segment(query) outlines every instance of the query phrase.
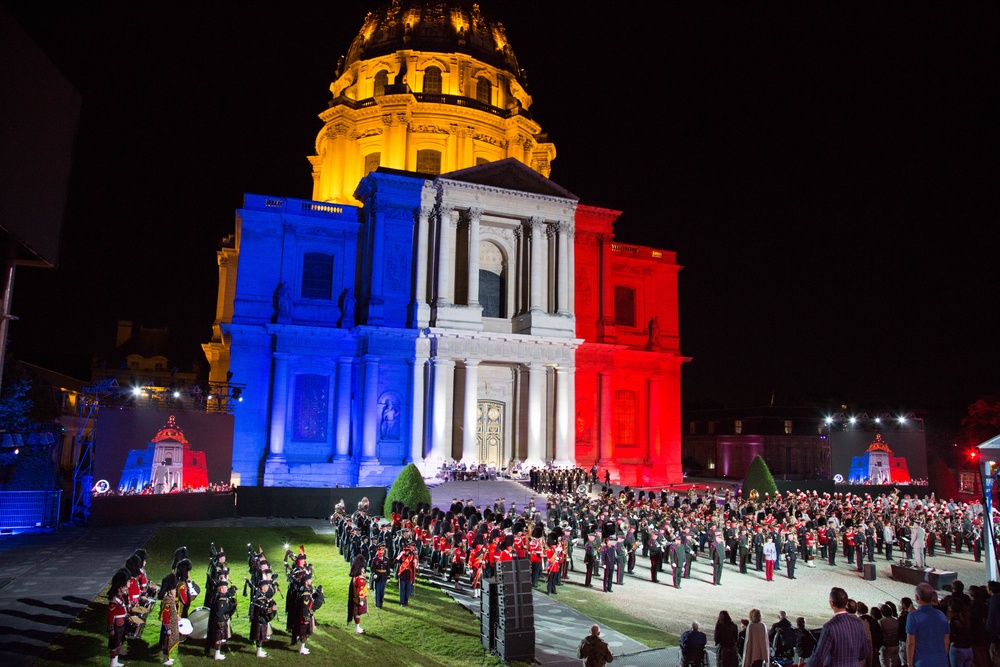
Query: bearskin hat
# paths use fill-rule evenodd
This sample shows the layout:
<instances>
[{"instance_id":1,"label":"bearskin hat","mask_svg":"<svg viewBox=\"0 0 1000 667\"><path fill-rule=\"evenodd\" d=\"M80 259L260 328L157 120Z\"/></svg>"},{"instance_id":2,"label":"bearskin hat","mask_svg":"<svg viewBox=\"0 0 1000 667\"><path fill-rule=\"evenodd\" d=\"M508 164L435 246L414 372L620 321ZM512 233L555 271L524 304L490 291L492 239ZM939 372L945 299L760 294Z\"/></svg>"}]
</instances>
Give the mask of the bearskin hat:
<instances>
[{"instance_id":1,"label":"bearskin hat","mask_svg":"<svg viewBox=\"0 0 1000 667\"><path fill-rule=\"evenodd\" d=\"M543 538L545 534L544 525L540 522L536 522L532 531L531 537L538 539L539 538Z\"/></svg>"},{"instance_id":2,"label":"bearskin hat","mask_svg":"<svg viewBox=\"0 0 1000 667\"><path fill-rule=\"evenodd\" d=\"M483 516L484 520L489 521L493 521L494 514L491 508L487 507L483 511Z\"/></svg>"},{"instance_id":3,"label":"bearskin hat","mask_svg":"<svg viewBox=\"0 0 1000 667\"><path fill-rule=\"evenodd\" d=\"M478 534L474 537L473 541L473 545L476 546L476 545L480 546L484 545L484 539L483 534Z\"/></svg>"},{"instance_id":4,"label":"bearskin hat","mask_svg":"<svg viewBox=\"0 0 1000 667\"><path fill-rule=\"evenodd\" d=\"M192 562L189 559L185 558L177 563L174 570L179 581L187 581L190 572L193 568Z\"/></svg>"},{"instance_id":5,"label":"bearskin hat","mask_svg":"<svg viewBox=\"0 0 1000 667\"><path fill-rule=\"evenodd\" d=\"M508 534L504 536L502 543L504 547L512 546L514 542L514 534Z\"/></svg>"},{"instance_id":6,"label":"bearskin hat","mask_svg":"<svg viewBox=\"0 0 1000 667\"><path fill-rule=\"evenodd\" d=\"M366 562L364 556L359 554L353 560L351 564L349 576L356 577L363 573L366 568Z\"/></svg>"},{"instance_id":7,"label":"bearskin hat","mask_svg":"<svg viewBox=\"0 0 1000 667\"><path fill-rule=\"evenodd\" d=\"M141 570L141 561L137 556L133 555L128 558L125 562L124 567L129 571L131 576L134 577L139 575Z\"/></svg>"},{"instance_id":8,"label":"bearskin hat","mask_svg":"<svg viewBox=\"0 0 1000 667\"><path fill-rule=\"evenodd\" d=\"M109 599L114 597L120 590L128 585L128 581L131 579L131 575L127 569L121 567L112 577L108 593Z\"/></svg>"},{"instance_id":9,"label":"bearskin hat","mask_svg":"<svg viewBox=\"0 0 1000 667\"><path fill-rule=\"evenodd\" d=\"M178 564L180 561L188 558L188 554L186 546L183 546L176 549L174 553L173 564L172 569L176 569Z\"/></svg>"},{"instance_id":10,"label":"bearskin hat","mask_svg":"<svg viewBox=\"0 0 1000 667\"><path fill-rule=\"evenodd\" d=\"M492 541L502 537L503 533L501 529L495 527L489 534L490 541Z\"/></svg>"},{"instance_id":11,"label":"bearskin hat","mask_svg":"<svg viewBox=\"0 0 1000 667\"><path fill-rule=\"evenodd\" d=\"M501 522L500 527L505 530L513 527L513 521L510 517L505 517Z\"/></svg>"},{"instance_id":12,"label":"bearskin hat","mask_svg":"<svg viewBox=\"0 0 1000 667\"><path fill-rule=\"evenodd\" d=\"M173 573L167 573L167 575L162 579L160 588L157 593L157 598L161 600L165 597L166 593L176 588L178 584L178 577Z\"/></svg>"},{"instance_id":13,"label":"bearskin hat","mask_svg":"<svg viewBox=\"0 0 1000 667\"><path fill-rule=\"evenodd\" d=\"M439 508L435 507L431 510L430 516L435 519L437 519L440 514L440 512Z\"/></svg>"},{"instance_id":14,"label":"bearskin hat","mask_svg":"<svg viewBox=\"0 0 1000 667\"><path fill-rule=\"evenodd\" d=\"M147 555L147 551L143 548L139 548L135 550L134 555L138 557L143 564L148 560Z\"/></svg>"},{"instance_id":15,"label":"bearskin hat","mask_svg":"<svg viewBox=\"0 0 1000 667\"><path fill-rule=\"evenodd\" d=\"M512 528L514 533L520 533L524 532L527 528L526 524L524 520L519 519L513 524Z\"/></svg>"}]
</instances>

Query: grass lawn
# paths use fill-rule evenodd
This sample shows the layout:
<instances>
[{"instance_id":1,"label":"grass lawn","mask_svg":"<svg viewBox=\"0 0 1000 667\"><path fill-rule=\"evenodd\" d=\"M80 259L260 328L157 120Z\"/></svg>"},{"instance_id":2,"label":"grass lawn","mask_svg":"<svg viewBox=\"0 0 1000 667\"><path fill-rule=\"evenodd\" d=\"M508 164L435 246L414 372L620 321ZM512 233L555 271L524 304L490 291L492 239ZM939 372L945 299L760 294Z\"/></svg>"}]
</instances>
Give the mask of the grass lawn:
<instances>
[{"instance_id":1,"label":"grass lawn","mask_svg":"<svg viewBox=\"0 0 1000 667\"><path fill-rule=\"evenodd\" d=\"M190 577L204 587L211 543L225 550L231 579L240 592L238 612L232 620L233 636L227 644L225 665L247 665L266 666L324 664L347 667L358 665L375 667L413 665L465 667L469 665L498 666L504 664L493 656L483 656L478 619L436 588L418 582L408 608L398 607L398 590L394 582L387 587L384 609L376 610L372 599L371 612L361 620L367 634L355 635L353 623L345 629L349 565L338 554L333 536L317 536L310 528L221 529L162 528L145 546L149 555L147 571L151 580L158 582L169 570L175 548L186 545L194 567ZM285 590L282 560L286 543L296 552L302 543L314 568L314 584L323 584L327 602L316 614L317 630L307 644L312 654L306 657L292 651L284 623L284 600L278 599L279 613L273 624L274 636L265 648L269 654L266 659L257 659L249 640L248 598L242 596L244 578L248 575L246 544L261 545ZM105 594L100 596L34 665L41 667L108 664ZM156 609L151 613L141 641L130 641L128 656L122 659L125 665L160 664L162 660L158 647L160 624ZM221 664L204 656L204 641L190 640L181 643L174 666ZM199 595L192 607L200 605L204 597ZM511 663L525 667L530 663Z\"/></svg>"},{"instance_id":2,"label":"grass lawn","mask_svg":"<svg viewBox=\"0 0 1000 667\"><path fill-rule=\"evenodd\" d=\"M564 585L558 596L558 601L592 618L601 626L615 630L651 648L662 648L679 645L679 636L667 632L661 629L639 620L608 602L606 594L577 585Z\"/></svg>"}]
</instances>

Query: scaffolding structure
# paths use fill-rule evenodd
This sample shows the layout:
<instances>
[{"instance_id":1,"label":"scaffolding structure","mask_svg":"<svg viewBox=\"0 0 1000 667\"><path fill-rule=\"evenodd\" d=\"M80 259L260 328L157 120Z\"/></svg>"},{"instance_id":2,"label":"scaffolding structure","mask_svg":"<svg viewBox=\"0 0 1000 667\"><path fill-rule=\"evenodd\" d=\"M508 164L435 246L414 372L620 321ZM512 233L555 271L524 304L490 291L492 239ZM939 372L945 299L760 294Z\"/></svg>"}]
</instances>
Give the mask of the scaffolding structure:
<instances>
[{"instance_id":1,"label":"scaffolding structure","mask_svg":"<svg viewBox=\"0 0 1000 667\"><path fill-rule=\"evenodd\" d=\"M107 378L83 389L79 409L80 428L77 440L78 453L73 475L73 486L69 522L84 524L89 522L91 500L94 490L94 478L93 474L95 455L98 448L97 426L100 409L133 410L166 409L188 411L233 413L241 399L246 385L226 382L220 383L202 383L182 392L173 387L156 386L149 384L139 387L122 387L115 378Z\"/></svg>"}]
</instances>

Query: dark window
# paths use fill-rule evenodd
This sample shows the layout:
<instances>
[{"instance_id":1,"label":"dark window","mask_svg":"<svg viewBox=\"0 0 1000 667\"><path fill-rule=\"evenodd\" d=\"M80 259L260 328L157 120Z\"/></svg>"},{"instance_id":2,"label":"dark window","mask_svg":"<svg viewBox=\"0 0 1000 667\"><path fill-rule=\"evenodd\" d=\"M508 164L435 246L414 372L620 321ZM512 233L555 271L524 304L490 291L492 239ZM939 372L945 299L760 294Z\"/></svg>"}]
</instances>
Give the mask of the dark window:
<instances>
[{"instance_id":1,"label":"dark window","mask_svg":"<svg viewBox=\"0 0 1000 667\"><path fill-rule=\"evenodd\" d=\"M295 376L295 395L293 437L295 441L320 442L325 442L327 437L327 418L329 377L324 375L305 374Z\"/></svg>"},{"instance_id":2,"label":"dark window","mask_svg":"<svg viewBox=\"0 0 1000 667\"><path fill-rule=\"evenodd\" d=\"M479 292L478 299L483 308L482 317L498 318L505 316L502 311L503 305L503 281L501 276L491 271L481 269L479 272Z\"/></svg>"},{"instance_id":3,"label":"dark window","mask_svg":"<svg viewBox=\"0 0 1000 667\"><path fill-rule=\"evenodd\" d=\"M423 92L433 94L441 94L442 90L442 77L440 69L432 66L425 69L423 83Z\"/></svg>"},{"instance_id":4,"label":"dark window","mask_svg":"<svg viewBox=\"0 0 1000 667\"><path fill-rule=\"evenodd\" d=\"M417 160L416 171L424 174L437 175L441 173L441 152L431 149L423 149L417 151Z\"/></svg>"},{"instance_id":5,"label":"dark window","mask_svg":"<svg viewBox=\"0 0 1000 667\"><path fill-rule=\"evenodd\" d=\"M636 445L636 392L628 390L615 390L614 395L615 406L614 413L614 444L619 445Z\"/></svg>"},{"instance_id":6,"label":"dark window","mask_svg":"<svg viewBox=\"0 0 1000 667\"><path fill-rule=\"evenodd\" d=\"M385 94L385 88L388 82L388 74L386 70L381 70L375 75L374 82L374 87L373 96L381 96Z\"/></svg>"},{"instance_id":7,"label":"dark window","mask_svg":"<svg viewBox=\"0 0 1000 667\"><path fill-rule=\"evenodd\" d=\"M479 77L477 81L476 94L476 100L484 104L492 104L492 87L490 82L484 77Z\"/></svg>"},{"instance_id":8,"label":"dark window","mask_svg":"<svg viewBox=\"0 0 1000 667\"><path fill-rule=\"evenodd\" d=\"M302 298L332 300L333 255L315 252L305 254L303 259L302 282Z\"/></svg>"},{"instance_id":9,"label":"dark window","mask_svg":"<svg viewBox=\"0 0 1000 667\"><path fill-rule=\"evenodd\" d=\"M616 286L614 289L614 318L616 325L620 326L635 327L635 290L628 287Z\"/></svg>"}]
</instances>

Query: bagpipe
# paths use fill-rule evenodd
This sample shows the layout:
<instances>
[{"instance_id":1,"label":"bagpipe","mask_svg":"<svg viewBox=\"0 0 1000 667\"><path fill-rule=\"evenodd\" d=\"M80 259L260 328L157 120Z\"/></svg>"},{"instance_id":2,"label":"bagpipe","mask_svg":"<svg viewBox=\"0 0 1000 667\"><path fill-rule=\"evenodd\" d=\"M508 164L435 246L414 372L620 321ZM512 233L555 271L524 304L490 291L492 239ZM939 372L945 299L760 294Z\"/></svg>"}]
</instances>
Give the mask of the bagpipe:
<instances>
[{"instance_id":1,"label":"bagpipe","mask_svg":"<svg viewBox=\"0 0 1000 667\"><path fill-rule=\"evenodd\" d=\"M273 598L274 590L262 591L263 584L259 587L255 586L249 578L245 578L243 593L244 598L248 596L248 589L252 592L251 603L250 601L251 614L257 613L262 615L265 622L270 622L277 616L277 605ZM267 584L272 586L272 582L268 581Z\"/></svg>"}]
</instances>

